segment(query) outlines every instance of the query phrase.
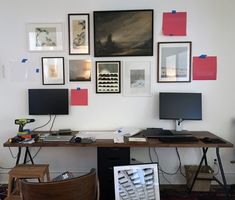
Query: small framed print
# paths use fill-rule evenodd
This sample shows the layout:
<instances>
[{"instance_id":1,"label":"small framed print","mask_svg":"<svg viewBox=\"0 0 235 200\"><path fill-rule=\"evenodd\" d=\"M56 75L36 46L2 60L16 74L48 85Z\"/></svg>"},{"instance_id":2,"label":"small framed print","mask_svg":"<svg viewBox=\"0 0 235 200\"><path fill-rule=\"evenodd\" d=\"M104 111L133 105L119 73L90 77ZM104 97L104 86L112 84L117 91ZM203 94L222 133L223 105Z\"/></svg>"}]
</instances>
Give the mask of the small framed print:
<instances>
[{"instance_id":1,"label":"small framed print","mask_svg":"<svg viewBox=\"0 0 235 200\"><path fill-rule=\"evenodd\" d=\"M65 84L64 67L64 57L42 57L42 77L43 85L63 85Z\"/></svg>"},{"instance_id":2,"label":"small framed print","mask_svg":"<svg viewBox=\"0 0 235 200\"><path fill-rule=\"evenodd\" d=\"M120 71L121 71L120 61L96 61L96 93L120 93L121 91L121 85L120 81L121 75Z\"/></svg>"},{"instance_id":3,"label":"small framed print","mask_svg":"<svg viewBox=\"0 0 235 200\"><path fill-rule=\"evenodd\" d=\"M149 61L141 61L139 62L126 62L124 63L123 76L123 87L124 91L123 92L125 96L151 96L151 62Z\"/></svg>"},{"instance_id":4,"label":"small framed print","mask_svg":"<svg viewBox=\"0 0 235 200\"><path fill-rule=\"evenodd\" d=\"M63 27L62 23L28 23L27 26L28 41L29 51L36 51L34 52L41 51L62 51L63 49L63 30L62 32Z\"/></svg>"},{"instance_id":5,"label":"small framed print","mask_svg":"<svg viewBox=\"0 0 235 200\"><path fill-rule=\"evenodd\" d=\"M69 54L72 55L81 55L90 54L90 49L89 22L89 14L68 14L68 22L69 42Z\"/></svg>"},{"instance_id":6,"label":"small framed print","mask_svg":"<svg viewBox=\"0 0 235 200\"><path fill-rule=\"evenodd\" d=\"M86 81L91 81L91 60L69 60L69 82Z\"/></svg>"},{"instance_id":7,"label":"small framed print","mask_svg":"<svg viewBox=\"0 0 235 200\"><path fill-rule=\"evenodd\" d=\"M157 81L161 83L168 82L190 82L191 80L191 42L159 42L158 45L158 72Z\"/></svg>"}]
</instances>

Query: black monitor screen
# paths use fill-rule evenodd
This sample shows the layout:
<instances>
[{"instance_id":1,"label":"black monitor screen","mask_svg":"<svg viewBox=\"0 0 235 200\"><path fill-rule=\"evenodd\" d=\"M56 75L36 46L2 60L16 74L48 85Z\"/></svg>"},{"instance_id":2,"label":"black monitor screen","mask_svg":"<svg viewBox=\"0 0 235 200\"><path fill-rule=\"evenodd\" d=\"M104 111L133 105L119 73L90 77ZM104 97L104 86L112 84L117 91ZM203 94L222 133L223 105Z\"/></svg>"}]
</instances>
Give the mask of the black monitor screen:
<instances>
[{"instance_id":1,"label":"black monitor screen","mask_svg":"<svg viewBox=\"0 0 235 200\"><path fill-rule=\"evenodd\" d=\"M187 120L201 120L202 118L202 102L201 93L160 93L159 96L159 111L160 109L159 118L162 119L173 119L180 120L178 119Z\"/></svg>"},{"instance_id":2,"label":"black monitor screen","mask_svg":"<svg viewBox=\"0 0 235 200\"><path fill-rule=\"evenodd\" d=\"M68 89L29 89L28 92L29 113L29 115L67 115L68 113Z\"/></svg>"}]
</instances>

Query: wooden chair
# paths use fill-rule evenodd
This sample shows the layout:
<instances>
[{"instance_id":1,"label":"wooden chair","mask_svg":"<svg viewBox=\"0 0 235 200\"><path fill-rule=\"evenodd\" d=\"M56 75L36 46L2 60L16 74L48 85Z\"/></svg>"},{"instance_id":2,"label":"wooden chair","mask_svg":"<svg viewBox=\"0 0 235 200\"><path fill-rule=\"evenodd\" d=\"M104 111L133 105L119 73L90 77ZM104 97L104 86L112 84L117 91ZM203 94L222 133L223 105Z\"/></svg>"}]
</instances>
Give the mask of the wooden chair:
<instances>
[{"instance_id":1,"label":"wooden chair","mask_svg":"<svg viewBox=\"0 0 235 200\"><path fill-rule=\"evenodd\" d=\"M97 178L95 169L92 169L88 174L78 177L70 179L52 182L42 182L38 183L32 182L27 182L23 180L22 180L20 184L22 195L22 199L25 200L81 200L95 200L99 199L99 189L97 182Z\"/></svg>"}]
</instances>

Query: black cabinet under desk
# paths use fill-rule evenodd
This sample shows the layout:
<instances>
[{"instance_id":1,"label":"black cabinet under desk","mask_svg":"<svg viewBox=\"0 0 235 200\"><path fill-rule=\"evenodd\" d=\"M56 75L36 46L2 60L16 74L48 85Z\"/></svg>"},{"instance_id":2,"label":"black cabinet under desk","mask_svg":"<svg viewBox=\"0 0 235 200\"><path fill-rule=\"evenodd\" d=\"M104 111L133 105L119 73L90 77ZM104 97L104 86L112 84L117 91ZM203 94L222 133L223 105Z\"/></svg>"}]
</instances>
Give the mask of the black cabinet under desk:
<instances>
[{"instance_id":1,"label":"black cabinet under desk","mask_svg":"<svg viewBox=\"0 0 235 200\"><path fill-rule=\"evenodd\" d=\"M114 200L115 198L114 182L114 178L113 167L116 166L125 165L129 165L130 163L130 148L128 147L98 147L97 149L98 163L98 174L100 186L100 199L103 200Z\"/></svg>"}]
</instances>

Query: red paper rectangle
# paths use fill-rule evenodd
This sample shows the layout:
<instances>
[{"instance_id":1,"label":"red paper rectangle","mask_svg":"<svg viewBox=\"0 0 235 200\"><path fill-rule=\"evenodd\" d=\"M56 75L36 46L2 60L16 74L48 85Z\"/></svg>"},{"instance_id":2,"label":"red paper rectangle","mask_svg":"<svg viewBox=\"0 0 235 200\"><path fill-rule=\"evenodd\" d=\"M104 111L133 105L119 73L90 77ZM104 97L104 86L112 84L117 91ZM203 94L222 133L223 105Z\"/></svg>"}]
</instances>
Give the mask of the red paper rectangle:
<instances>
[{"instance_id":1,"label":"red paper rectangle","mask_svg":"<svg viewBox=\"0 0 235 200\"><path fill-rule=\"evenodd\" d=\"M163 35L178 36L186 36L186 29L187 17L187 13L185 12L179 12L173 13L167 12L169 13L163 13L163 22L162 27Z\"/></svg>"},{"instance_id":2,"label":"red paper rectangle","mask_svg":"<svg viewBox=\"0 0 235 200\"><path fill-rule=\"evenodd\" d=\"M87 106L88 104L88 89L71 89L71 105L80 105Z\"/></svg>"},{"instance_id":3,"label":"red paper rectangle","mask_svg":"<svg viewBox=\"0 0 235 200\"><path fill-rule=\"evenodd\" d=\"M216 80L217 70L217 57L215 56L208 56L204 58L197 57L193 57L193 80Z\"/></svg>"}]
</instances>

